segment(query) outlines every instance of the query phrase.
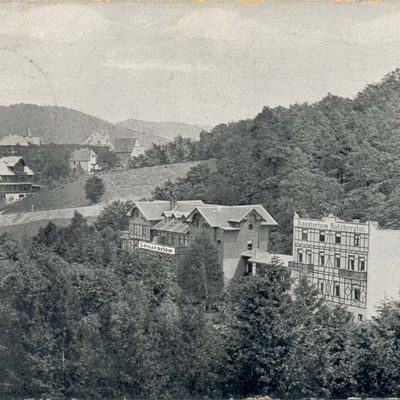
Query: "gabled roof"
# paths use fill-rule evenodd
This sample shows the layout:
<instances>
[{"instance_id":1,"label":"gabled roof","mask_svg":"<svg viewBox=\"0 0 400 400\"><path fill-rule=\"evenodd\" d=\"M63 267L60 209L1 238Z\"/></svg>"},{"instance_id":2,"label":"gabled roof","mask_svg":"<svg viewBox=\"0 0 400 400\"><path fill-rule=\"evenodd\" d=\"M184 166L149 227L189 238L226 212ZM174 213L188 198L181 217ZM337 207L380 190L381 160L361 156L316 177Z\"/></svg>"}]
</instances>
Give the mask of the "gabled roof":
<instances>
[{"instance_id":1,"label":"gabled roof","mask_svg":"<svg viewBox=\"0 0 400 400\"><path fill-rule=\"evenodd\" d=\"M9 136L4 136L4 137L0 139L0 146L15 146L17 145L26 147L29 146L29 143L28 143L26 138L22 136L18 135L7 135Z\"/></svg>"},{"instance_id":2,"label":"gabled roof","mask_svg":"<svg viewBox=\"0 0 400 400\"><path fill-rule=\"evenodd\" d=\"M148 221L158 221L162 219L165 212L173 211L177 213L185 213L189 214L195 207L203 204L202 200L184 201L178 201L176 205L173 210L170 210L170 201L159 200L157 201L141 201L135 202L133 206L127 215L131 217L133 209L137 208L145 219Z\"/></svg>"},{"instance_id":3,"label":"gabled roof","mask_svg":"<svg viewBox=\"0 0 400 400\"><path fill-rule=\"evenodd\" d=\"M92 150L88 149L80 149L74 151L71 157L71 161L79 162L80 161L91 161L92 155L95 155L96 157L96 153Z\"/></svg>"},{"instance_id":4,"label":"gabled roof","mask_svg":"<svg viewBox=\"0 0 400 400\"><path fill-rule=\"evenodd\" d=\"M232 227L230 223L235 222L239 223L244 219L252 212L256 212L261 219L264 225L274 226L278 225L274 219L262 205L246 205L232 206L210 205L197 206L188 217L187 220L190 222L196 211L200 213L211 227L227 228Z\"/></svg>"},{"instance_id":5,"label":"gabled roof","mask_svg":"<svg viewBox=\"0 0 400 400\"><path fill-rule=\"evenodd\" d=\"M25 165L25 162L21 156L5 156L0 158L5 162L6 165L10 167L14 167L20 160L22 160L24 165Z\"/></svg>"},{"instance_id":6,"label":"gabled roof","mask_svg":"<svg viewBox=\"0 0 400 400\"><path fill-rule=\"evenodd\" d=\"M113 152L116 153L131 153L133 149L135 146L140 144L140 142L137 138L133 137L121 137L117 138L113 138Z\"/></svg>"},{"instance_id":7,"label":"gabled roof","mask_svg":"<svg viewBox=\"0 0 400 400\"><path fill-rule=\"evenodd\" d=\"M15 175L12 171L2 159L0 159L0 176L13 176Z\"/></svg>"}]
</instances>

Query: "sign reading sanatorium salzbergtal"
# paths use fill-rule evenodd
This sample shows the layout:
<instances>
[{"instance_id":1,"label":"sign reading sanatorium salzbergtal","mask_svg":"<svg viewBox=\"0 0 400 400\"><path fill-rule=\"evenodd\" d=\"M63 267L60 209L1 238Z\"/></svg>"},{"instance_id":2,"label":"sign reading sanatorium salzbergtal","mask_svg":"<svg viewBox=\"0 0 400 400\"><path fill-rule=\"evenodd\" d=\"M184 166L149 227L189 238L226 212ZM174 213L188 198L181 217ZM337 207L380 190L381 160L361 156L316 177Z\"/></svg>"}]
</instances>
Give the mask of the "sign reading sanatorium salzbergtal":
<instances>
[{"instance_id":1,"label":"sign reading sanatorium salzbergtal","mask_svg":"<svg viewBox=\"0 0 400 400\"><path fill-rule=\"evenodd\" d=\"M160 245L152 243L144 242L140 241L138 245L139 248L166 254L173 255L175 254L175 248L167 246Z\"/></svg>"},{"instance_id":2,"label":"sign reading sanatorium salzbergtal","mask_svg":"<svg viewBox=\"0 0 400 400\"><path fill-rule=\"evenodd\" d=\"M326 230L331 230L345 232L364 233L368 233L368 224L347 223L328 221L320 220L322 221L314 220L294 219L294 226L305 228L310 228Z\"/></svg>"}]
</instances>

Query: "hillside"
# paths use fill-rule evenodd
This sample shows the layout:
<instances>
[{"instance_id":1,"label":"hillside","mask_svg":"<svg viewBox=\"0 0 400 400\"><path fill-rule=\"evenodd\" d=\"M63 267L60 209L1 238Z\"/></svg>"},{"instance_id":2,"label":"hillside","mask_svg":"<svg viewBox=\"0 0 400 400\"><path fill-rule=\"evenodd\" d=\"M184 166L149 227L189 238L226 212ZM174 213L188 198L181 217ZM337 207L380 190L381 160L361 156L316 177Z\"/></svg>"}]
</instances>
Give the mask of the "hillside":
<instances>
[{"instance_id":1,"label":"hillside","mask_svg":"<svg viewBox=\"0 0 400 400\"><path fill-rule=\"evenodd\" d=\"M155 187L161 185L168 180L174 180L185 176L188 171L198 163L183 163L181 164L173 164L164 166L148 167L132 170L115 171L99 174L106 186L106 192L102 199L102 203L115 200L132 200L150 197ZM85 196L84 185L85 187L86 177L62 186L46 191L41 192L19 202L10 205L5 208L4 213L11 213L28 212L32 210L32 204L35 211L87 206L89 203Z\"/></svg>"},{"instance_id":2,"label":"hillside","mask_svg":"<svg viewBox=\"0 0 400 400\"><path fill-rule=\"evenodd\" d=\"M149 134L145 134L113 124L88 114L75 110L63 107L53 106L41 106L29 104L19 104L8 106L0 106L0 137L12 134L17 134L24 135L29 127L33 136L41 136L46 143L82 143L87 136L94 131L98 131L107 133L112 137L130 137L134 136L139 138L145 147L150 147L151 143L162 144L168 141L164 138Z\"/></svg>"},{"instance_id":3,"label":"hillside","mask_svg":"<svg viewBox=\"0 0 400 400\"><path fill-rule=\"evenodd\" d=\"M303 216L319 217L332 213L345 219L377 220L382 227L400 229L400 69L388 74L380 83L369 85L353 99L343 98L329 94L321 100L313 104L295 104L289 107L265 107L255 118L235 123L218 125L208 134L203 135L199 142L192 143L191 155L196 155L195 159L204 159L212 157L218 160L216 171L212 173L192 174L175 185L158 191L158 197L163 198L173 189L178 198L191 198L194 193L202 193L196 197L210 203L233 204L261 203L270 211L280 225L279 230L273 237L277 252L290 251L294 211ZM159 154L152 154L153 159L169 160L170 144L159 150ZM184 145L179 149L170 149L183 154Z\"/></svg>"},{"instance_id":4,"label":"hillside","mask_svg":"<svg viewBox=\"0 0 400 400\"><path fill-rule=\"evenodd\" d=\"M202 128L197 126L184 123L176 122L156 122L146 121L134 119L129 119L118 123L118 125L124 128L133 130L148 134L160 136L168 140L173 140L177 136L181 136L187 138L198 140L200 134L203 130Z\"/></svg>"}]
</instances>

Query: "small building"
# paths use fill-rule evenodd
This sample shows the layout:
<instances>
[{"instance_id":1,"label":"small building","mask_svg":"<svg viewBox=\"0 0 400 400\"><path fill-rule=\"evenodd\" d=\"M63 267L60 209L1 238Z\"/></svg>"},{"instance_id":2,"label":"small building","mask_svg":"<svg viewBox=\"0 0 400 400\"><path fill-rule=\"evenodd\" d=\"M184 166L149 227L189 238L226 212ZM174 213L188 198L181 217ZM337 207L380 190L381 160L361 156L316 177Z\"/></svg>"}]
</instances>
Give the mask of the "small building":
<instances>
[{"instance_id":1,"label":"small building","mask_svg":"<svg viewBox=\"0 0 400 400\"><path fill-rule=\"evenodd\" d=\"M23 157L17 156L0 157L0 202L8 204L17 201L34 193L40 190L40 185L34 184L34 172L27 166Z\"/></svg>"},{"instance_id":2,"label":"small building","mask_svg":"<svg viewBox=\"0 0 400 400\"><path fill-rule=\"evenodd\" d=\"M97 170L100 170L97 160L97 155L93 150L89 149L78 149L73 152L71 156L70 162L70 166L73 171L76 172L80 169L86 174L90 174Z\"/></svg>"},{"instance_id":3,"label":"small building","mask_svg":"<svg viewBox=\"0 0 400 400\"><path fill-rule=\"evenodd\" d=\"M132 137L121 137L117 138L114 138L112 142L112 151L118 156L122 163L127 163L133 158L140 155L144 154L145 150L144 147L138 138Z\"/></svg>"},{"instance_id":4,"label":"small building","mask_svg":"<svg viewBox=\"0 0 400 400\"><path fill-rule=\"evenodd\" d=\"M302 275L308 277L318 289L320 294L325 300L338 304L342 304L354 314L356 320L361 321L376 315L376 309L384 298L391 298L400 299L400 230L386 229L380 228L377 222L369 221L363 223L358 220L348 222L331 215L320 219L302 218L295 213L293 227L293 261L288 264L295 277Z\"/></svg>"},{"instance_id":5,"label":"small building","mask_svg":"<svg viewBox=\"0 0 400 400\"><path fill-rule=\"evenodd\" d=\"M173 202L163 201L135 202L128 214L129 218L129 230L121 233L125 248L137 249L171 255L183 254L193 240L199 232L206 232L217 248L219 261L223 268L225 281L245 273L242 261L242 253L249 250L257 249L268 251L270 229L278 224L262 205L251 205L229 206L205 204L198 200Z\"/></svg>"},{"instance_id":6,"label":"small building","mask_svg":"<svg viewBox=\"0 0 400 400\"><path fill-rule=\"evenodd\" d=\"M108 133L104 133L96 131L94 131L84 140L83 145L90 146L111 147L112 145L111 137Z\"/></svg>"},{"instance_id":7,"label":"small building","mask_svg":"<svg viewBox=\"0 0 400 400\"><path fill-rule=\"evenodd\" d=\"M5 136L0 139L0 155L23 155L30 146L34 145L38 146L42 144L42 139L37 136L32 136L30 128L28 128L26 136L18 135L9 135Z\"/></svg>"}]
</instances>

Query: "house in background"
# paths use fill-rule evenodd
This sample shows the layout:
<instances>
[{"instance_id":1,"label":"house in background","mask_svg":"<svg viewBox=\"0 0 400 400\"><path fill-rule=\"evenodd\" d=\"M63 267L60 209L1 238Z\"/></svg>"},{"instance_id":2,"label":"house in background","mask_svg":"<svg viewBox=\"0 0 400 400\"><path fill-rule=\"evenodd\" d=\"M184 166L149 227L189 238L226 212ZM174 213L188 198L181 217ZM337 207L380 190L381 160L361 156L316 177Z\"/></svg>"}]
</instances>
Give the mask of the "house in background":
<instances>
[{"instance_id":1,"label":"house in background","mask_svg":"<svg viewBox=\"0 0 400 400\"><path fill-rule=\"evenodd\" d=\"M112 146L111 148L113 152L117 155L123 164L127 163L134 157L144 154L145 149L141 142L140 142L138 138L132 137L127 137L123 138L114 138L112 142Z\"/></svg>"},{"instance_id":2,"label":"house in background","mask_svg":"<svg viewBox=\"0 0 400 400\"><path fill-rule=\"evenodd\" d=\"M71 157L70 162L70 166L73 171L76 172L81 168L85 174L90 174L95 171L100 170L97 160L97 154L93 150L89 149L79 149L74 151Z\"/></svg>"},{"instance_id":3,"label":"house in background","mask_svg":"<svg viewBox=\"0 0 400 400\"><path fill-rule=\"evenodd\" d=\"M0 158L0 202L8 204L17 201L34 193L40 190L40 185L34 184L34 173L27 165L22 156L7 156Z\"/></svg>"},{"instance_id":4,"label":"house in background","mask_svg":"<svg viewBox=\"0 0 400 400\"><path fill-rule=\"evenodd\" d=\"M108 133L104 133L96 131L94 131L84 140L83 144L86 145L92 146L111 147L112 143L110 135Z\"/></svg>"},{"instance_id":5,"label":"house in background","mask_svg":"<svg viewBox=\"0 0 400 400\"><path fill-rule=\"evenodd\" d=\"M5 136L0 139L0 155L21 155L25 154L26 150L32 145L40 146L42 143L41 137L36 136L32 136L30 128L27 128L27 132L26 136L18 135L9 135Z\"/></svg>"}]
</instances>

